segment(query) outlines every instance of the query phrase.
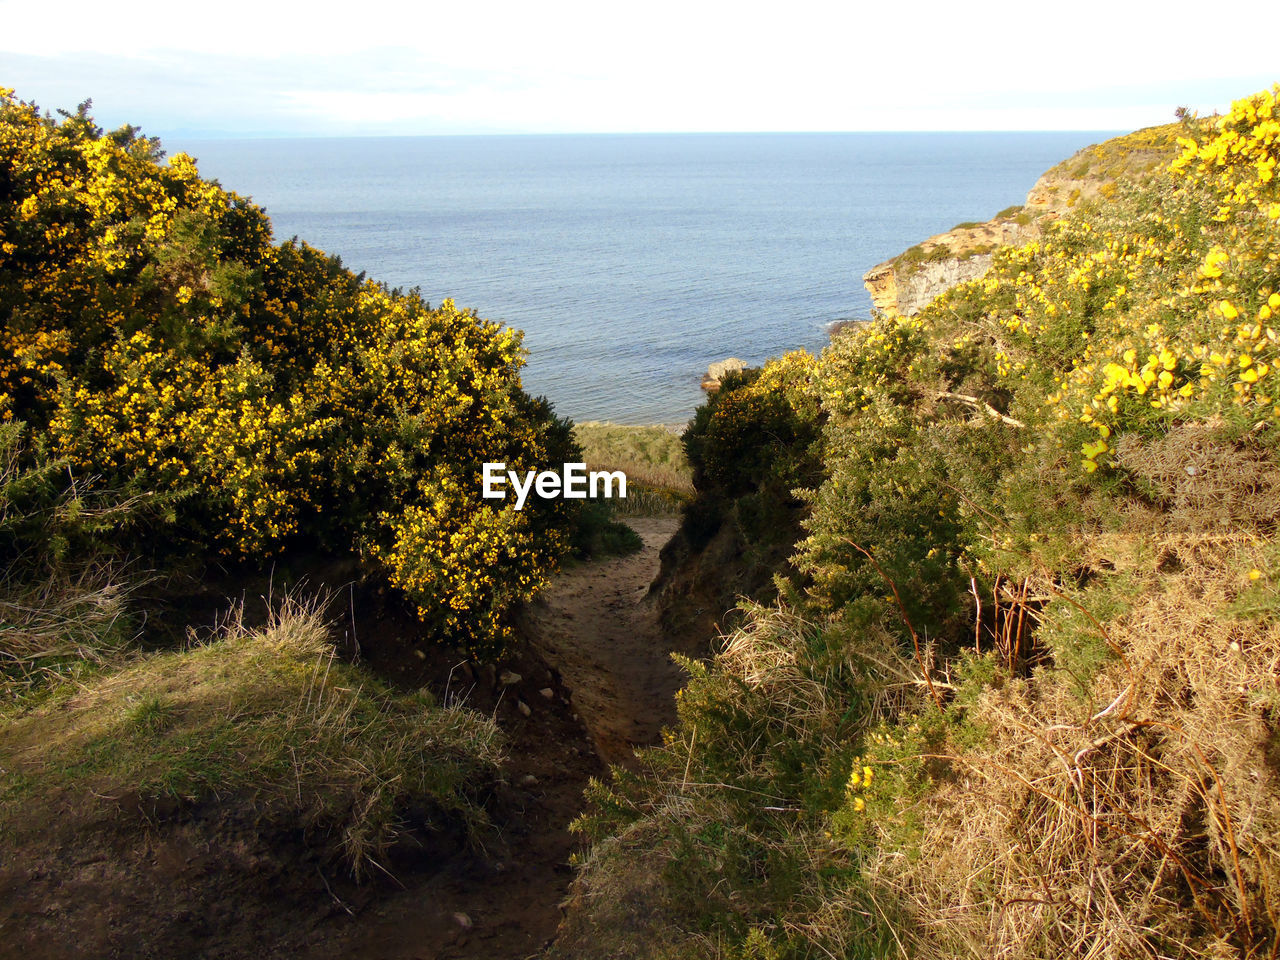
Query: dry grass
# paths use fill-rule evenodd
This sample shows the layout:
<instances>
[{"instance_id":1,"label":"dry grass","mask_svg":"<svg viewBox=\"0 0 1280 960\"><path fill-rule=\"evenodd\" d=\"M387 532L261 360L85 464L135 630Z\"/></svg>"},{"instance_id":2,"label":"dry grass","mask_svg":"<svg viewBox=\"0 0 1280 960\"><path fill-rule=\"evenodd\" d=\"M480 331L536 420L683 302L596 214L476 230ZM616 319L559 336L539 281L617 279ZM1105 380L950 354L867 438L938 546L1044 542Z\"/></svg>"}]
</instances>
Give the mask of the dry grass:
<instances>
[{"instance_id":1,"label":"dry grass","mask_svg":"<svg viewBox=\"0 0 1280 960\"><path fill-rule=\"evenodd\" d=\"M564 921L546 960L667 960L712 955L695 949L666 905L669 893L663 876L672 860L666 833L670 818L656 815L643 820L592 848L582 863L570 895Z\"/></svg>"},{"instance_id":2,"label":"dry grass","mask_svg":"<svg viewBox=\"0 0 1280 960\"><path fill-rule=\"evenodd\" d=\"M142 583L137 575L125 580L123 565L103 560L89 545L91 532L127 524L150 498L142 495L127 497L93 489L95 484L77 480L61 463L32 454L23 423L0 423L0 703L38 684L46 675L118 658L133 638L128 615L128 598Z\"/></svg>"},{"instance_id":3,"label":"dry grass","mask_svg":"<svg viewBox=\"0 0 1280 960\"><path fill-rule=\"evenodd\" d=\"M49 577L33 582L21 582L15 577L0 582L0 668L15 682L28 679L54 662L68 658L99 663L119 654L130 638L125 626L130 588L109 567L91 565L72 576Z\"/></svg>"},{"instance_id":4,"label":"dry grass","mask_svg":"<svg viewBox=\"0 0 1280 960\"><path fill-rule=\"evenodd\" d=\"M1164 512L1160 522L1165 530L1187 532L1248 528L1272 530L1280 519L1280 477L1275 468L1274 453L1246 440L1226 444L1220 440L1221 426L1213 423L1194 423L1177 426L1158 440L1142 441L1132 436L1123 438L1117 445L1117 463L1150 485L1150 494Z\"/></svg>"},{"instance_id":5,"label":"dry grass","mask_svg":"<svg viewBox=\"0 0 1280 960\"><path fill-rule=\"evenodd\" d=\"M574 426L574 437L582 447L584 459L590 470L622 470L628 477L628 498L615 504L615 512L621 516L655 516L675 513L693 492L691 474L678 431L664 426L633 426L608 423L588 422Z\"/></svg>"},{"instance_id":6,"label":"dry grass","mask_svg":"<svg viewBox=\"0 0 1280 960\"><path fill-rule=\"evenodd\" d=\"M870 628L843 638L839 624L811 625L787 607L754 607L710 668L698 668L684 696L688 721L648 763L637 820L594 848L575 886L562 956L846 957L981 958L1208 958L1277 956L1280 924L1280 623L1229 616L1258 561L1258 542L1246 533L1168 536L1140 548L1122 536L1101 534L1087 550L1119 569L1132 601L1117 614L1085 622L1115 654L1090 677L1068 676L1050 661L1020 679L1003 668L955 718L932 728L951 731L930 751L897 760L928 775L859 818L867 841L835 838L801 814L804 804L780 789L774 744L807 741L835 757L847 740L848 676L856 672L868 693L860 723L888 732L936 712L912 654L886 630ZM719 831L759 844L800 877L785 906L772 904L763 925L727 934L723 916L751 916L756 887L720 869ZM1004 594L1006 604L1054 596L1071 607L1057 582L1033 578ZM934 679L949 701L962 694L945 662ZM704 766L711 753L728 759L715 775ZM854 878L842 884L820 879L834 871ZM701 725L716 717L738 717L708 730ZM881 781L895 783L890 767L878 767Z\"/></svg>"},{"instance_id":7,"label":"dry grass","mask_svg":"<svg viewBox=\"0 0 1280 960\"><path fill-rule=\"evenodd\" d=\"M922 801L919 819L928 825L918 858L882 856L871 875L915 915L906 932L912 956L1022 958L1068 955L1095 958L1276 956L1280 881L1280 776L1276 753L1276 719L1280 703L1280 625L1231 619L1223 612L1242 587L1253 549L1248 537L1238 536L1167 538L1157 554L1176 558L1176 574L1146 571L1146 591L1128 612L1101 626L1120 656L1092 680L1086 703L1071 693L1072 685L1049 671L986 692L970 718L991 730L982 746L934 758L948 764L951 778Z\"/></svg>"},{"instance_id":8,"label":"dry grass","mask_svg":"<svg viewBox=\"0 0 1280 960\"><path fill-rule=\"evenodd\" d=\"M485 818L475 799L493 776L501 756L499 732L490 720L458 708L440 708L425 694L396 694L372 677L336 659L317 605L285 602L264 630L248 630L235 616L209 640L184 651L145 656L114 672L99 674L0 726L0 764L9 774L0 786L0 827L22 836L64 816L83 820L120 797L165 798L183 804L212 801L249 806L268 818L312 826L333 834L357 873L377 862L397 833L399 812L410 802L433 809L476 835Z\"/></svg>"}]
</instances>

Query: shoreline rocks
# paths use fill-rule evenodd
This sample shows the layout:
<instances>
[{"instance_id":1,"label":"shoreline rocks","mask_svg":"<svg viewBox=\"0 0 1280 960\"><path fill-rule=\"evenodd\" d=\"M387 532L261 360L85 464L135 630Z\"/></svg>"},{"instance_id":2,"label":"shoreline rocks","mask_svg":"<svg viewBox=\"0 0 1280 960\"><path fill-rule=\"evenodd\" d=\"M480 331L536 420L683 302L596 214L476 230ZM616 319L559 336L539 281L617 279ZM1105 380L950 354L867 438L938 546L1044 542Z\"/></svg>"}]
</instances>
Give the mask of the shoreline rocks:
<instances>
[{"instance_id":1,"label":"shoreline rocks","mask_svg":"<svg viewBox=\"0 0 1280 960\"><path fill-rule=\"evenodd\" d=\"M745 362L735 357L731 357L724 360L711 363L701 381L701 387L704 391L713 392L718 390L724 377L733 372L740 372L748 367Z\"/></svg>"}]
</instances>

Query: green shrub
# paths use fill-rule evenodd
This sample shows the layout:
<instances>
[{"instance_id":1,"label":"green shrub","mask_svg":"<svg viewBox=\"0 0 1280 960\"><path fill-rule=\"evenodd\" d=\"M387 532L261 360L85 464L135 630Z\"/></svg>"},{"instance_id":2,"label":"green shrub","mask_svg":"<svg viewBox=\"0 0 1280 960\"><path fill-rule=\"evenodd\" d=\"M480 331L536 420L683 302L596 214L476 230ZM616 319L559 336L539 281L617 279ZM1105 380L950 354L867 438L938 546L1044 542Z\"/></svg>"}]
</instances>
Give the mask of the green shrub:
<instances>
[{"instance_id":1,"label":"green shrub","mask_svg":"<svg viewBox=\"0 0 1280 960\"><path fill-rule=\"evenodd\" d=\"M537 500L518 513L510 503L482 498L480 467L499 460L518 470L581 459L569 425L521 390L521 335L446 302L433 309L414 292L393 291L344 269L338 260L297 242L274 245L266 212L199 175L191 158L181 153L162 163L158 144L127 128L105 134L82 109L55 121L5 92L0 97L0 152L6 176L0 207L0 417L22 419L87 490L92 482L133 496L166 497L170 516L114 533L115 547L158 566L213 562L256 565L294 548L359 555L381 565L381 574L409 598L434 636L490 656L510 638L509 611L544 584L568 544L576 504Z\"/></svg>"},{"instance_id":2,"label":"green shrub","mask_svg":"<svg viewBox=\"0 0 1280 960\"><path fill-rule=\"evenodd\" d=\"M913 317L890 317L838 334L805 378L817 401L814 482L799 494L807 509L785 608L750 607L711 665L691 664L676 727L645 759L640 775L616 786L614 807L629 813L575 901L586 911L619 857L663 865L663 883L643 898L705 956L1059 956L1081 948L1116 957L1170 950L1191 957L1264 953L1276 942L1273 890L1280 888L1280 795L1274 784L1277 702L1273 675L1280 649L1275 613L1280 285L1274 224L1280 216L1279 87L1235 104L1230 116L1177 128L1182 153L1168 165L1150 163L1173 145L1168 127L1138 132L1092 149L1090 161L1131 177L1022 247L997 250L986 276L951 289ZM764 496L795 462L786 444L776 459L760 455L785 411L760 399L772 363L699 412L686 439L705 513L759 532L770 515ZM907 267L929 256L917 246L897 262ZM1090 910L1080 911L1077 890L1090 890Z\"/></svg>"}]
</instances>

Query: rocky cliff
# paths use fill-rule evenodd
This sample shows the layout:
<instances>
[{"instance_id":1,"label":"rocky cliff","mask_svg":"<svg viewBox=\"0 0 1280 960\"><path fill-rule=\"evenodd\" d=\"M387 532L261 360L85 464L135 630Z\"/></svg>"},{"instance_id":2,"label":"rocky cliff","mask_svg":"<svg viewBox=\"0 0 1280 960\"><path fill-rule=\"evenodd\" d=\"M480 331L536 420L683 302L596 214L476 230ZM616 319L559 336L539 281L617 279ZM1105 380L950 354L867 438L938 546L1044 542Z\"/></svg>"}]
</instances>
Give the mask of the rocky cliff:
<instances>
[{"instance_id":1,"label":"rocky cliff","mask_svg":"<svg viewBox=\"0 0 1280 960\"><path fill-rule=\"evenodd\" d=\"M1138 131L1084 148L1042 175L1027 195L1025 206L1009 208L985 223L966 223L930 238L864 273L863 281L878 312L913 315L934 298L954 285L979 277L989 268L994 252L1001 246L1026 243L1037 238L1047 225L1078 206L1114 195L1122 181L1144 179L1173 157L1181 124L1174 123Z\"/></svg>"},{"instance_id":2,"label":"rocky cliff","mask_svg":"<svg viewBox=\"0 0 1280 960\"><path fill-rule=\"evenodd\" d=\"M871 294L874 306L880 311L912 315L936 296L952 286L982 275L989 268L994 251L1001 246L1029 241L1039 234L1041 228L1019 209L1014 215L971 226L964 225L930 238L893 259L878 265L864 275L863 282Z\"/></svg>"}]
</instances>

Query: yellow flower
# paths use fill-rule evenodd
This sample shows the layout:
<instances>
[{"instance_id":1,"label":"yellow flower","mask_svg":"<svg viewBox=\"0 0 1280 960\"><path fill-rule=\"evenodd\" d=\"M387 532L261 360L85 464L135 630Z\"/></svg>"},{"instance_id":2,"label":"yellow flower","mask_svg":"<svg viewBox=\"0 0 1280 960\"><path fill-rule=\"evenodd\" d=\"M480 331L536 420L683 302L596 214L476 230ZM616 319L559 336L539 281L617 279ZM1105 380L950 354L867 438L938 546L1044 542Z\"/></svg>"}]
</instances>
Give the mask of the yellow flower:
<instances>
[{"instance_id":1,"label":"yellow flower","mask_svg":"<svg viewBox=\"0 0 1280 960\"><path fill-rule=\"evenodd\" d=\"M1221 266L1229 261L1229 256L1222 248L1215 247L1207 256L1200 270L1201 275L1207 278L1216 278L1222 275Z\"/></svg>"}]
</instances>

